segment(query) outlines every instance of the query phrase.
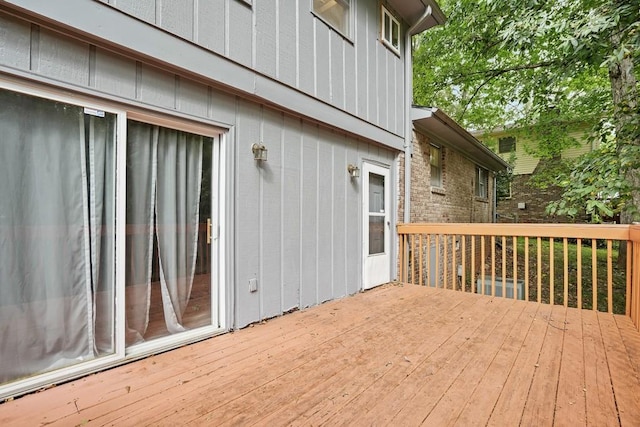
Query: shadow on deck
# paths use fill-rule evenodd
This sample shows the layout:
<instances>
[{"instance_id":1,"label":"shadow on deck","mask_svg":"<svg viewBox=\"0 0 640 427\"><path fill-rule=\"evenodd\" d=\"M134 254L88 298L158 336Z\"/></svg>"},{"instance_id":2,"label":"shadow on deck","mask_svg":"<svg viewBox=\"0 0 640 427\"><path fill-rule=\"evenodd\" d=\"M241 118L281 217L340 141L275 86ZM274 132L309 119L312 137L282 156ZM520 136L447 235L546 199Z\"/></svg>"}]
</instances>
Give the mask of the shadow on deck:
<instances>
[{"instance_id":1,"label":"shadow on deck","mask_svg":"<svg viewBox=\"0 0 640 427\"><path fill-rule=\"evenodd\" d=\"M238 331L105 371L0 405L0 425L181 425L185 424L226 425L342 424L347 425L528 425L638 425L640 421L640 336L628 317L577 309L408 285L387 285L357 295L284 316Z\"/></svg>"}]
</instances>

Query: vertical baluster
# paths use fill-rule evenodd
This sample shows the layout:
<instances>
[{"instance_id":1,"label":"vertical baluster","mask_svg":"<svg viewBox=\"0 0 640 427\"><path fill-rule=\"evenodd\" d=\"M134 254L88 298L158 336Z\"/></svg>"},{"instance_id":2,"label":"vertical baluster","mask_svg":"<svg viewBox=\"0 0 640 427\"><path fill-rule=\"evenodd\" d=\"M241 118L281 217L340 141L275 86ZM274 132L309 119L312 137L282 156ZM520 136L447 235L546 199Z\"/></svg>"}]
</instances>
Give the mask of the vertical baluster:
<instances>
[{"instance_id":1,"label":"vertical baluster","mask_svg":"<svg viewBox=\"0 0 640 427\"><path fill-rule=\"evenodd\" d=\"M452 239L452 244L451 242L452 250L452 260L451 264L452 274L452 279L451 281L453 290L456 290L457 272L457 257L456 244L457 236L453 234Z\"/></svg>"},{"instance_id":2,"label":"vertical baluster","mask_svg":"<svg viewBox=\"0 0 640 427\"><path fill-rule=\"evenodd\" d=\"M495 257L495 236L491 236L491 240L490 238L491 244L491 296L495 296L495 276L496 272Z\"/></svg>"},{"instance_id":3,"label":"vertical baluster","mask_svg":"<svg viewBox=\"0 0 640 427\"><path fill-rule=\"evenodd\" d=\"M440 267L439 263L440 257L440 235L436 234L435 237L435 256L436 254L435 263L435 283L436 287L439 287L440 277L439 272L440 274Z\"/></svg>"},{"instance_id":4,"label":"vertical baluster","mask_svg":"<svg viewBox=\"0 0 640 427\"><path fill-rule=\"evenodd\" d=\"M554 238L549 238L549 253L550 275L550 305L554 305L554 298L555 294L554 285L555 274L554 263Z\"/></svg>"},{"instance_id":5,"label":"vertical baluster","mask_svg":"<svg viewBox=\"0 0 640 427\"><path fill-rule=\"evenodd\" d=\"M627 247L626 254L626 270L625 274L626 278L625 308L625 312L626 316L630 316L631 312L631 306L632 284L632 243L629 241L626 242Z\"/></svg>"},{"instance_id":6,"label":"vertical baluster","mask_svg":"<svg viewBox=\"0 0 640 427\"><path fill-rule=\"evenodd\" d=\"M564 288L563 305L568 308L568 287L569 283L568 266L568 240L565 236L563 239L563 260Z\"/></svg>"},{"instance_id":7,"label":"vertical baluster","mask_svg":"<svg viewBox=\"0 0 640 427\"><path fill-rule=\"evenodd\" d=\"M525 237L524 247L525 249L524 255L525 259L525 268L524 266L525 274L525 300L529 302L529 237Z\"/></svg>"},{"instance_id":8,"label":"vertical baluster","mask_svg":"<svg viewBox=\"0 0 640 427\"><path fill-rule=\"evenodd\" d=\"M443 286L446 290L449 287L447 286L448 280L448 244L449 236L444 234L443 239L443 263L442 261L443 267Z\"/></svg>"},{"instance_id":9,"label":"vertical baluster","mask_svg":"<svg viewBox=\"0 0 640 427\"><path fill-rule=\"evenodd\" d=\"M485 241L485 237L483 234L481 237L481 261L480 259L481 265L481 293L485 295Z\"/></svg>"},{"instance_id":10,"label":"vertical baluster","mask_svg":"<svg viewBox=\"0 0 640 427\"><path fill-rule=\"evenodd\" d=\"M405 268L404 264L405 260L404 254L405 250L404 245L404 234L399 234L399 253L400 257L399 264L400 270L399 274L399 278L400 282L404 282L404 274Z\"/></svg>"},{"instance_id":11,"label":"vertical baluster","mask_svg":"<svg viewBox=\"0 0 640 427\"><path fill-rule=\"evenodd\" d=\"M592 239L592 309L596 311L598 310L598 300L597 289L598 285L597 280L597 250L596 239Z\"/></svg>"},{"instance_id":12,"label":"vertical baluster","mask_svg":"<svg viewBox=\"0 0 640 427\"><path fill-rule=\"evenodd\" d=\"M541 237L537 237L537 303L541 303L542 280L542 260L541 256L542 252L541 241Z\"/></svg>"},{"instance_id":13,"label":"vertical baluster","mask_svg":"<svg viewBox=\"0 0 640 427\"><path fill-rule=\"evenodd\" d=\"M426 286L431 286L432 276L431 255L431 234L428 234L427 237L427 259L426 257L427 265L426 263L427 269L427 281Z\"/></svg>"},{"instance_id":14,"label":"vertical baluster","mask_svg":"<svg viewBox=\"0 0 640 427\"><path fill-rule=\"evenodd\" d=\"M475 245L475 236L470 236L471 238L471 275L470 279L471 283L471 291L472 293L476 293L476 276L475 272L476 262L475 258L476 254Z\"/></svg>"},{"instance_id":15,"label":"vertical baluster","mask_svg":"<svg viewBox=\"0 0 640 427\"><path fill-rule=\"evenodd\" d=\"M513 236L512 238L513 258L512 262L513 272L513 298L516 299L518 298L518 282L517 267L518 261L517 250L518 252L517 243L517 236Z\"/></svg>"},{"instance_id":16,"label":"vertical baluster","mask_svg":"<svg viewBox=\"0 0 640 427\"><path fill-rule=\"evenodd\" d=\"M582 239L578 237L577 242L577 305L579 309L582 309L582 250Z\"/></svg>"},{"instance_id":17,"label":"vertical baluster","mask_svg":"<svg viewBox=\"0 0 640 427\"><path fill-rule=\"evenodd\" d=\"M419 286L423 286L423 234L420 234L419 237Z\"/></svg>"},{"instance_id":18,"label":"vertical baluster","mask_svg":"<svg viewBox=\"0 0 640 427\"><path fill-rule=\"evenodd\" d=\"M507 251L506 242L506 236L502 236L502 287L501 294L503 298L506 298L506 276L507 278L506 271L506 249Z\"/></svg>"},{"instance_id":19,"label":"vertical baluster","mask_svg":"<svg viewBox=\"0 0 640 427\"><path fill-rule=\"evenodd\" d=\"M466 293L466 236L462 234L461 239L461 260L462 270L461 283L462 291Z\"/></svg>"},{"instance_id":20,"label":"vertical baluster","mask_svg":"<svg viewBox=\"0 0 640 427\"><path fill-rule=\"evenodd\" d=\"M613 269L612 264L612 240L608 238L607 243L607 304L609 313L613 313L613 290L612 269Z\"/></svg>"}]
</instances>

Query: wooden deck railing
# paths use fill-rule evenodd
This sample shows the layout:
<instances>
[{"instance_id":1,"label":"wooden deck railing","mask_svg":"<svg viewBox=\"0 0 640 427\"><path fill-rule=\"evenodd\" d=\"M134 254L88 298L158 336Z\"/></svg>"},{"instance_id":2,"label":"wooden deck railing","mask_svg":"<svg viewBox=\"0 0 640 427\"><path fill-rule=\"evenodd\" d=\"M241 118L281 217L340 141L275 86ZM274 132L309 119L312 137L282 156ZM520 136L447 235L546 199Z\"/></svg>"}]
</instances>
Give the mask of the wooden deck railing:
<instances>
[{"instance_id":1,"label":"wooden deck railing","mask_svg":"<svg viewBox=\"0 0 640 427\"><path fill-rule=\"evenodd\" d=\"M398 224L399 244L399 280L408 283L447 288L464 291L602 311L630 315L636 327L640 327L640 225L518 224L448 224Z\"/></svg>"}]
</instances>

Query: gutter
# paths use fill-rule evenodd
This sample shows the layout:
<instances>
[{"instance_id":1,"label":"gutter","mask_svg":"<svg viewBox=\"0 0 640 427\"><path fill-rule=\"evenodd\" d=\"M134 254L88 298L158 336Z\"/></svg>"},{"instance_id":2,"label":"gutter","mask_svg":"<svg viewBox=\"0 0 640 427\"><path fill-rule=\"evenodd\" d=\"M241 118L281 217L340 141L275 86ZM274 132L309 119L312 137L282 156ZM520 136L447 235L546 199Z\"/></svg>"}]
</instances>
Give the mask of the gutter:
<instances>
[{"instance_id":1,"label":"gutter","mask_svg":"<svg viewBox=\"0 0 640 427\"><path fill-rule=\"evenodd\" d=\"M404 152L404 212L403 223L410 223L411 193L411 165L412 143L412 127L411 111L413 103L413 89L412 58L411 43L413 34L416 30L432 13L432 8L429 4L423 14L407 31L405 37L405 59L404 63L405 67L405 119Z\"/></svg>"}]
</instances>

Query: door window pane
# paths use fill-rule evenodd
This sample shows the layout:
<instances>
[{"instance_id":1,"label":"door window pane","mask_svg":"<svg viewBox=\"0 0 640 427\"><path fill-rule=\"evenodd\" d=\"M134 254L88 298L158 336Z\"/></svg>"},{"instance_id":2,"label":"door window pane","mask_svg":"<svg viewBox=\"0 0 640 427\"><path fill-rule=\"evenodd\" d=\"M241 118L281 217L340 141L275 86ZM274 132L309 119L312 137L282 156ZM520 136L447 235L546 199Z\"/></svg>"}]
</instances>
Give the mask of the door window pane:
<instances>
[{"instance_id":1,"label":"door window pane","mask_svg":"<svg viewBox=\"0 0 640 427\"><path fill-rule=\"evenodd\" d=\"M384 176L378 175L370 172L369 177L369 211L372 213L384 213Z\"/></svg>"},{"instance_id":2,"label":"door window pane","mask_svg":"<svg viewBox=\"0 0 640 427\"><path fill-rule=\"evenodd\" d=\"M128 264L126 270L126 317L127 321L126 342L129 345L211 324L211 295L210 246L207 240L207 221L211 216L212 138L129 120L127 152L127 236Z\"/></svg>"},{"instance_id":3,"label":"door window pane","mask_svg":"<svg viewBox=\"0 0 640 427\"><path fill-rule=\"evenodd\" d=\"M384 216L369 216L369 255L384 253L385 252L384 241L384 235L385 231L384 224Z\"/></svg>"},{"instance_id":4,"label":"door window pane","mask_svg":"<svg viewBox=\"0 0 640 427\"><path fill-rule=\"evenodd\" d=\"M385 180L384 176L373 173L369 173L369 248L369 254L377 254L385 252L385 229L384 225L385 221Z\"/></svg>"},{"instance_id":5,"label":"door window pane","mask_svg":"<svg viewBox=\"0 0 640 427\"><path fill-rule=\"evenodd\" d=\"M115 163L114 159L116 115L75 106L0 89L0 232L0 384L87 361L114 352L114 199Z\"/></svg>"}]
</instances>

